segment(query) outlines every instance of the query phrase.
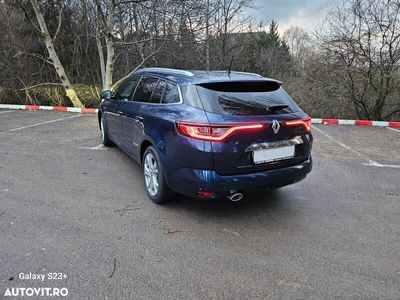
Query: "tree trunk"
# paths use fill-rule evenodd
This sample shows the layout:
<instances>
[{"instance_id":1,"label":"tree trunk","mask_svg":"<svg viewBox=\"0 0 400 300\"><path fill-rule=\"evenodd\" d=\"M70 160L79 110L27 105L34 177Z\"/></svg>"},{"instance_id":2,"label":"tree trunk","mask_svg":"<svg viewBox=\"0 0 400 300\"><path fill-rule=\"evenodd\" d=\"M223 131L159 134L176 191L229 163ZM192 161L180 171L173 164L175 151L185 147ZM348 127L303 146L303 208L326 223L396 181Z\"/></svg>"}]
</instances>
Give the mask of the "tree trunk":
<instances>
[{"instance_id":1,"label":"tree trunk","mask_svg":"<svg viewBox=\"0 0 400 300\"><path fill-rule=\"evenodd\" d=\"M113 74L115 59L115 47L113 39L113 22L115 15L115 0L109 0L109 8L108 15L105 21L105 37L107 53L106 63L105 70L105 76L103 90L111 90L113 83ZM102 7L99 4L98 7Z\"/></svg>"},{"instance_id":2,"label":"tree trunk","mask_svg":"<svg viewBox=\"0 0 400 300\"><path fill-rule=\"evenodd\" d=\"M102 39L101 32L101 18L99 10L99 8L97 8L96 33L96 43L98 51L100 67L101 75L101 83L103 88L105 85L105 64L103 47L101 39Z\"/></svg>"},{"instance_id":3,"label":"tree trunk","mask_svg":"<svg viewBox=\"0 0 400 300\"><path fill-rule=\"evenodd\" d=\"M106 90L110 90L113 84L113 73L115 57L115 52L114 43L112 39L112 34L111 32L107 32L106 40L107 54L104 85L103 89Z\"/></svg>"},{"instance_id":4,"label":"tree trunk","mask_svg":"<svg viewBox=\"0 0 400 300\"><path fill-rule=\"evenodd\" d=\"M106 86L105 85L105 65L104 54L102 46L100 33L99 32L96 36L96 43L98 51L99 57L100 68L101 74L102 87Z\"/></svg>"},{"instance_id":5,"label":"tree trunk","mask_svg":"<svg viewBox=\"0 0 400 300\"><path fill-rule=\"evenodd\" d=\"M210 69L210 39L209 29L210 7L210 0L207 0L206 15L206 39L205 43L206 45L206 70L209 71Z\"/></svg>"},{"instance_id":6,"label":"tree trunk","mask_svg":"<svg viewBox=\"0 0 400 300\"><path fill-rule=\"evenodd\" d=\"M75 91L70 83L63 66L55 50L53 40L50 36L48 29L43 16L40 10L40 7L37 0L30 0L34 10L45 44L49 54L50 59L54 66L56 72L65 90L67 96L71 101L74 107L83 107L83 106Z\"/></svg>"}]
</instances>

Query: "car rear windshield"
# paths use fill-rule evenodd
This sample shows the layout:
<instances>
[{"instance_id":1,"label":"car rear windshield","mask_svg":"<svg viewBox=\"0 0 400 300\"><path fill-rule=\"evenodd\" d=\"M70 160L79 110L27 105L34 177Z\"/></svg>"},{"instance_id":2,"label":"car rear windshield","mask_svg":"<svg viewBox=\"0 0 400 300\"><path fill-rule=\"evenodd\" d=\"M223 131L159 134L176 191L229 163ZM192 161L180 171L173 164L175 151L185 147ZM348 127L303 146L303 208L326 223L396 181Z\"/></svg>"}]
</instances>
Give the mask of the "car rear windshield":
<instances>
[{"instance_id":1,"label":"car rear windshield","mask_svg":"<svg viewBox=\"0 0 400 300\"><path fill-rule=\"evenodd\" d=\"M205 110L212 113L228 115L271 115L291 113L301 110L294 101L278 83L274 81L259 81L257 82L229 82L207 83L197 85L197 89Z\"/></svg>"}]
</instances>

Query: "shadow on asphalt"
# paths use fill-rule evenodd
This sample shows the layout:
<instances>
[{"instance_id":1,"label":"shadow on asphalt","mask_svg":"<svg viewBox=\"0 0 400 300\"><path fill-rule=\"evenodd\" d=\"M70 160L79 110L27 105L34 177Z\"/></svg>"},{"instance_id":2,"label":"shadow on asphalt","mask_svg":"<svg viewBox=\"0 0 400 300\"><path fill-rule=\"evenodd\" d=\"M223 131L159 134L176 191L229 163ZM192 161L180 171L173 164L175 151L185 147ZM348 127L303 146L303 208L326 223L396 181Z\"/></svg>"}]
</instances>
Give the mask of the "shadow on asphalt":
<instances>
[{"instance_id":1,"label":"shadow on asphalt","mask_svg":"<svg viewBox=\"0 0 400 300\"><path fill-rule=\"evenodd\" d=\"M209 215L210 213L219 215L246 214L251 211L251 212L258 211L258 213L277 212L283 212L287 208L285 204L286 200L281 191L278 189L269 191L261 190L256 190L245 193L243 199L237 202L233 202L225 198L221 199L214 199L210 200L204 199L193 199L182 195L178 195L165 206L171 208L189 211L196 211L200 214L205 214Z\"/></svg>"},{"instance_id":2,"label":"shadow on asphalt","mask_svg":"<svg viewBox=\"0 0 400 300\"><path fill-rule=\"evenodd\" d=\"M174 198L167 203L160 205L153 204L150 199L146 195L144 200L155 206L164 210L179 212L183 218L193 216L197 216L207 218L214 217L217 219L222 217L228 220L236 221L243 216L246 220L251 216L263 217L272 220L279 218L283 220L287 218L292 218L297 219L296 214L296 210L293 205L297 200L292 192L285 188L280 188L272 190L258 189L246 191L242 200L237 202L232 202L226 198L218 199L197 199L178 194L175 194ZM141 171L141 167L132 159L118 148L114 148L118 150L121 160L131 166L132 180L140 180L140 186L145 194L145 189L143 181L143 175Z\"/></svg>"}]
</instances>

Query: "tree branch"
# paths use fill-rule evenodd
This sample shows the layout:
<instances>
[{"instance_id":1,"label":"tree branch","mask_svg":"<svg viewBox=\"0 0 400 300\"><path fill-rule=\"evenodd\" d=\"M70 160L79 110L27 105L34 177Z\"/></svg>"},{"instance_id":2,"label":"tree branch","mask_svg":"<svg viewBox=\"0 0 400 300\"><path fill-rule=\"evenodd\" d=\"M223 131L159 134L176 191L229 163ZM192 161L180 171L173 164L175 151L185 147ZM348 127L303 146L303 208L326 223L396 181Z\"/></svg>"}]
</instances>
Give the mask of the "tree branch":
<instances>
[{"instance_id":1,"label":"tree branch","mask_svg":"<svg viewBox=\"0 0 400 300\"><path fill-rule=\"evenodd\" d=\"M45 62L49 64L54 66L53 62L50 61L37 54L33 53L29 53L20 51L18 53L13 56L16 57L17 57L21 55L25 55L34 57L40 59Z\"/></svg>"},{"instance_id":2,"label":"tree branch","mask_svg":"<svg viewBox=\"0 0 400 300\"><path fill-rule=\"evenodd\" d=\"M60 83L39 83L41 84L37 84L32 86L26 87L22 89L19 90L23 91L35 88L41 86L62 86L62 84Z\"/></svg>"},{"instance_id":3,"label":"tree branch","mask_svg":"<svg viewBox=\"0 0 400 300\"><path fill-rule=\"evenodd\" d=\"M64 6L62 6L59 12L58 25L58 26L53 38L53 42L55 41L58 36L59 33L61 28L62 22L62 14Z\"/></svg>"}]
</instances>

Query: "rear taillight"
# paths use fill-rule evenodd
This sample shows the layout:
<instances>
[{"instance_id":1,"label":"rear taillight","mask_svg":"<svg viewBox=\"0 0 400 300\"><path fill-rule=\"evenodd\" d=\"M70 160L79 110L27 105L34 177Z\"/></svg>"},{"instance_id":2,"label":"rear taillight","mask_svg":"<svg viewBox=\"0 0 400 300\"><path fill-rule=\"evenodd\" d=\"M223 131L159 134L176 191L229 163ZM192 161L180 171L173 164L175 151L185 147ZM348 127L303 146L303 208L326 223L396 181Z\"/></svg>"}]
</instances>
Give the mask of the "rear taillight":
<instances>
[{"instance_id":1,"label":"rear taillight","mask_svg":"<svg viewBox=\"0 0 400 300\"><path fill-rule=\"evenodd\" d=\"M229 125L216 125L192 123L182 122L177 122L176 125L178 133L182 135L196 139L202 140L213 141L222 141L232 134L237 131L256 131L261 129L265 127L265 124L251 124Z\"/></svg>"},{"instance_id":2,"label":"rear taillight","mask_svg":"<svg viewBox=\"0 0 400 300\"><path fill-rule=\"evenodd\" d=\"M299 127L301 126L305 128L306 132L311 132L311 118L308 118L304 119L300 119L284 121L283 123L285 126L292 127Z\"/></svg>"}]
</instances>

